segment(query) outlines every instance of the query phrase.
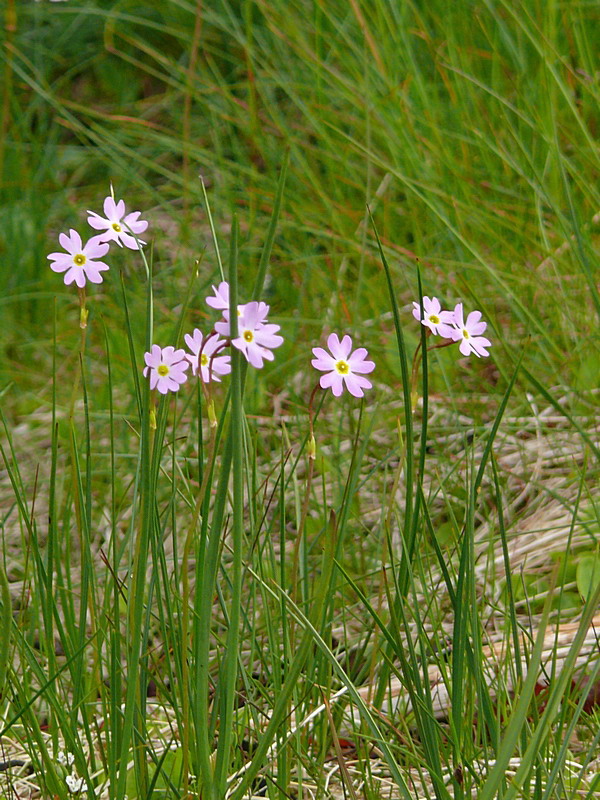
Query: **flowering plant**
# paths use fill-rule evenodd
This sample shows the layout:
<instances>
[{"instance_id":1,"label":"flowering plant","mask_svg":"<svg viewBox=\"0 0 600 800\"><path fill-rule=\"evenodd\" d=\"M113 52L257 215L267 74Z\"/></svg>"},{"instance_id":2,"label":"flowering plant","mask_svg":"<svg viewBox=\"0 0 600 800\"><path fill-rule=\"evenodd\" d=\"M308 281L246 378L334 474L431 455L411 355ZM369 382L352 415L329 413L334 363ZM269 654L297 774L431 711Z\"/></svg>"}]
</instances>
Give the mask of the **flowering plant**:
<instances>
[{"instance_id":1,"label":"flowering plant","mask_svg":"<svg viewBox=\"0 0 600 800\"><path fill-rule=\"evenodd\" d=\"M440 336L450 341L436 347L449 345L455 342L460 342L459 350L465 357L473 353L478 357L490 356L487 350L492 344L488 338L481 336L487 327L487 323L483 321L481 312L477 310L470 312L465 322L463 312L463 303L457 303L453 311L447 310L442 310L440 301L435 297L423 296L422 303L413 302L413 316L430 330L432 334Z\"/></svg>"},{"instance_id":2,"label":"flowering plant","mask_svg":"<svg viewBox=\"0 0 600 800\"><path fill-rule=\"evenodd\" d=\"M143 371L144 376L150 376L150 389L157 389L162 395L170 391L176 392L187 379L186 371L190 364L183 349L176 349L171 345L161 349L156 343L144 357L146 365Z\"/></svg>"},{"instance_id":3,"label":"flowering plant","mask_svg":"<svg viewBox=\"0 0 600 800\"><path fill-rule=\"evenodd\" d=\"M93 237L84 245L78 232L71 228L69 235L62 232L59 236L59 243L67 253L53 252L46 257L51 261L50 268L57 273L65 273L64 280L66 286L74 282L81 290L88 280L92 283L100 284L103 279L101 273L109 269L108 265L101 261L94 260L104 256L109 251L109 245L98 236Z\"/></svg>"},{"instance_id":4,"label":"flowering plant","mask_svg":"<svg viewBox=\"0 0 600 800\"><path fill-rule=\"evenodd\" d=\"M315 347L312 351L315 357L311 362L312 366L316 369L326 373L320 377L320 387L325 388L331 388L334 395L338 397L342 394L345 388L354 396L359 398L364 396L364 390L372 387L371 382L362 375L372 372L375 368L375 363L366 359L368 354L366 348L358 348L352 352L352 338L348 335L344 335L341 341L336 333L332 333L328 338L327 345L330 351L329 353L321 347Z\"/></svg>"},{"instance_id":5,"label":"flowering plant","mask_svg":"<svg viewBox=\"0 0 600 800\"><path fill-rule=\"evenodd\" d=\"M139 219L140 211L125 214L126 207L123 199L116 203L113 196L107 196L104 201L103 208L105 217L88 210L88 222L93 229L104 231L99 236L102 241L114 241L120 246L124 246L135 251L146 242L137 239L137 235L142 233L148 228L148 222Z\"/></svg>"}]
</instances>

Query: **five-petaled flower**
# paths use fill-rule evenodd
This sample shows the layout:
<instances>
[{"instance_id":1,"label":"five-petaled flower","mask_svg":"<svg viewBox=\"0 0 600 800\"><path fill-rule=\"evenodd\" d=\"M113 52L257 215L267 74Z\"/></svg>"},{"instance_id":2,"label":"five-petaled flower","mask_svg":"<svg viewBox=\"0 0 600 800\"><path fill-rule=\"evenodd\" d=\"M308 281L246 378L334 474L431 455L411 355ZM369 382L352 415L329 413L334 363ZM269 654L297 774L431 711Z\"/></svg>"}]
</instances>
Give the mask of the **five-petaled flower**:
<instances>
[{"instance_id":1,"label":"five-petaled flower","mask_svg":"<svg viewBox=\"0 0 600 800\"><path fill-rule=\"evenodd\" d=\"M108 253L109 245L101 240L100 236L93 236L84 246L80 236L74 229L70 229L70 234L60 233L59 238L60 245L68 252L64 253L57 252L49 254L47 258L51 261L50 268L57 273L65 272L64 282L68 285L74 282L79 288L83 288L88 280L93 283L101 283L103 279L100 273L109 269L108 265L101 261L94 261Z\"/></svg>"},{"instance_id":2,"label":"five-petaled flower","mask_svg":"<svg viewBox=\"0 0 600 800\"><path fill-rule=\"evenodd\" d=\"M133 250L139 249L139 245L147 244L136 237L147 229L148 221L138 220L141 212L137 211L125 214L126 207L122 199L117 204L112 196L107 196L103 205L105 218L94 212L88 210L88 222L93 228L104 232L99 235L102 241L114 241L120 246L125 246Z\"/></svg>"},{"instance_id":3,"label":"five-petaled flower","mask_svg":"<svg viewBox=\"0 0 600 800\"><path fill-rule=\"evenodd\" d=\"M366 348L358 348L352 352L352 338L348 335L344 335L341 342L337 334L333 333L328 336L327 345L331 353L320 347L315 347L312 351L315 357L311 362L312 366L326 373L320 377L320 384L323 389L331 388L333 393L338 398L346 387L354 397L364 397L363 389L372 388L371 382L362 375L372 372L375 368L375 363L365 359L368 354Z\"/></svg>"},{"instance_id":4,"label":"five-petaled flower","mask_svg":"<svg viewBox=\"0 0 600 800\"><path fill-rule=\"evenodd\" d=\"M486 330L487 323L480 320L482 316L480 311L472 311L467 317L465 322L463 315L463 307L462 303L458 303L455 307L454 312L454 322L451 336L454 341L460 341L459 349L464 356L468 356L471 352L480 357L490 356L486 348L492 345L489 339L480 335Z\"/></svg>"},{"instance_id":5,"label":"five-petaled flower","mask_svg":"<svg viewBox=\"0 0 600 800\"><path fill-rule=\"evenodd\" d=\"M187 379L186 371L189 365L185 351L181 349L175 349L172 345L163 348L155 344L144 356L146 366L143 371L144 376L150 376L150 389L157 389L162 395L170 391L176 392Z\"/></svg>"},{"instance_id":6,"label":"five-petaled flower","mask_svg":"<svg viewBox=\"0 0 600 800\"><path fill-rule=\"evenodd\" d=\"M225 340L221 339L217 333L204 337L200 330L196 328L192 335L186 334L184 338L191 352L185 356L192 366L193 375L200 376L203 382L220 381L220 376L231 373L230 355L216 355L226 344Z\"/></svg>"},{"instance_id":7,"label":"five-petaled flower","mask_svg":"<svg viewBox=\"0 0 600 800\"><path fill-rule=\"evenodd\" d=\"M452 311L442 310L440 302L436 297L430 298L427 296L423 296L422 301L423 309L418 302L413 302L413 316L425 326L429 328L433 334L440 335L445 338L453 338L452 327L454 320L454 315Z\"/></svg>"},{"instance_id":8,"label":"five-petaled flower","mask_svg":"<svg viewBox=\"0 0 600 800\"><path fill-rule=\"evenodd\" d=\"M264 322L269 309L265 303L253 301L238 308L238 336L232 340L231 344L241 351L251 365L257 368L261 368L265 359L274 361L274 356L271 350L283 344L283 338L276 333L281 329L279 325ZM228 313L224 310L224 319L214 325L217 332L226 337L230 337L230 324L228 318Z\"/></svg>"}]
</instances>

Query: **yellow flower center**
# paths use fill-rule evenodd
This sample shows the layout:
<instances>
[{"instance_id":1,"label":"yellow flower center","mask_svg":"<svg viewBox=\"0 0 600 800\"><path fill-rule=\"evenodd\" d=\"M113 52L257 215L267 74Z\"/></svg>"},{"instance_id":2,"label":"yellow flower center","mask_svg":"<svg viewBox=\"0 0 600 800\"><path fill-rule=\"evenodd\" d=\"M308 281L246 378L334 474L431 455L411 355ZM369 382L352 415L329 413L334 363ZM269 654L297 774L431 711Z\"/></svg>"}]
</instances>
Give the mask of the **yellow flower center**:
<instances>
[{"instance_id":1,"label":"yellow flower center","mask_svg":"<svg viewBox=\"0 0 600 800\"><path fill-rule=\"evenodd\" d=\"M208 356L204 353L203 353L200 358L200 362L201 366L207 366L209 362L209 360Z\"/></svg>"},{"instance_id":2,"label":"yellow flower center","mask_svg":"<svg viewBox=\"0 0 600 800\"><path fill-rule=\"evenodd\" d=\"M73 263L77 266L83 266L86 262L86 257L82 254L76 254L73 259Z\"/></svg>"},{"instance_id":3,"label":"yellow flower center","mask_svg":"<svg viewBox=\"0 0 600 800\"><path fill-rule=\"evenodd\" d=\"M467 329L465 328L463 328L462 334L464 339L469 339L470 337L470 335Z\"/></svg>"},{"instance_id":4,"label":"yellow flower center","mask_svg":"<svg viewBox=\"0 0 600 800\"><path fill-rule=\"evenodd\" d=\"M163 377L169 374L169 368L166 364L162 364L158 366L157 371L160 376Z\"/></svg>"},{"instance_id":5,"label":"yellow flower center","mask_svg":"<svg viewBox=\"0 0 600 800\"><path fill-rule=\"evenodd\" d=\"M120 233L122 230L121 226L118 223L114 222L116 223L112 223L112 227L115 232Z\"/></svg>"},{"instance_id":6,"label":"yellow flower center","mask_svg":"<svg viewBox=\"0 0 600 800\"><path fill-rule=\"evenodd\" d=\"M335 368L338 373L342 375L347 375L350 370L349 365L345 360L340 360L335 364Z\"/></svg>"},{"instance_id":7,"label":"yellow flower center","mask_svg":"<svg viewBox=\"0 0 600 800\"><path fill-rule=\"evenodd\" d=\"M437 315L433 314L432 313L429 317L429 321L434 324L436 324L436 325L440 323L440 319Z\"/></svg>"},{"instance_id":8,"label":"yellow flower center","mask_svg":"<svg viewBox=\"0 0 600 800\"><path fill-rule=\"evenodd\" d=\"M254 335L252 331L248 330L244 331L243 336L244 340L249 343L253 341L254 339Z\"/></svg>"}]
</instances>

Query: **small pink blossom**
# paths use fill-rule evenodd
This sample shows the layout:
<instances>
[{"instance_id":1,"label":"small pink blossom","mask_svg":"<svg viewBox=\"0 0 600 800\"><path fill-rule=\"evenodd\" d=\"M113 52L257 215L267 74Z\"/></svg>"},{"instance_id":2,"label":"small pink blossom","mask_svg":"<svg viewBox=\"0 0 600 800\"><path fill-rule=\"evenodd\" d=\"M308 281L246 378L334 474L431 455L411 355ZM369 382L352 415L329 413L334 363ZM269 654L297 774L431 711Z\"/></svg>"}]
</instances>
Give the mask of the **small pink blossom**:
<instances>
[{"instance_id":1,"label":"small pink blossom","mask_svg":"<svg viewBox=\"0 0 600 800\"><path fill-rule=\"evenodd\" d=\"M413 316L425 326L429 328L433 334L440 335L445 338L453 338L453 330L452 325L454 321L454 312L441 309L441 305L439 301L436 297L430 298L427 296L423 296L422 300L423 306L423 310L418 302L413 302Z\"/></svg>"},{"instance_id":2,"label":"small pink blossom","mask_svg":"<svg viewBox=\"0 0 600 800\"><path fill-rule=\"evenodd\" d=\"M50 254L46 257L51 261L50 268L57 273L65 272L64 281L67 286L74 282L79 288L83 288L88 280L92 283L99 284L103 280L101 272L109 269L108 265L101 261L93 260L104 256L108 251L109 245L101 241L101 237L97 236L92 237L84 246L81 237L74 229L70 229L70 234L60 233L59 238L60 244L68 253L55 252Z\"/></svg>"},{"instance_id":3,"label":"small pink blossom","mask_svg":"<svg viewBox=\"0 0 600 800\"><path fill-rule=\"evenodd\" d=\"M223 280L217 287L211 286L215 295L206 297L206 303L215 309L223 311L223 316L226 322L229 318L229 283ZM258 304L260 321L263 322L265 321L269 311L269 306L261 300ZM238 317L242 315L246 304L238 304ZM229 337L229 330L227 327L227 333L222 334Z\"/></svg>"},{"instance_id":4,"label":"small pink blossom","mask_svg":"<svg viewBox=\"0 0 600 800\"><path fill-rule=\"evenodd\" d=\"M187 379L185 372L189 366L185 351L181 349L175 349L172 345L162 348L155 344L144 356L146 366L143 371L144 376L150 376L150 386L152 390L157 389L162 395L170 391L176 392Z\"/></svg>"},{"instance_id":5,"label":"small pink blossom","mask_svg":"<svg viewBox=\"0 0 600 800\"><path fill-rule=\"evenodd\" d=\"M88 210L88 223L95 229L105 232L99 235L102 241L114 241L120 246L125 246L133 250L139 249L139 245L143 245L147 243L136 238L137 235L142 233L148 228L148 221L138 220L141 212L137 211L125 214L126 208L123 199L116 204L112 196L107 196L103 205L105 218L94 212Z\"/></svg>"},{"instance_id":6,"label":"small pink blossom","mask_svg":"<svg viewBox=\"0 0 600 800\"><path fill-rule=\"evenodd\" d=\"M202 381L206 383L212 380L219 382L221 376L231 372L230 355L215 355L224 346L225 341L216 334L205 336L196 328L192 335L188 334L184 336L186 343L192 354L185 354L192 367L193 376L200 374ZM200 364L200 372L197 371Z\"/></svg>"},{"instance_id":7,"label":"small pink blossom","mask_svg":"<svg viewBox=\"0 0 600 800\"><path fill-rule=\"evenodd\" d=\"M208 296L206 299L206 303L213 308L220 310L224 310L229 309L229 287L228 282L222 281L216 288L213 284L212 288L215 296Z\"/></svg>"},{"instance_id":8,"label":"small pink blossom","mask_svg":"<svg viewBox=\"0 0 600 800\"><path fill-rule=\"evenodd\" d=\"M327 373L320 377L320 384L323 389L331 388L334 395L338 398L346 387L354 397L364 397L363 389L372 388L372 383L362 375L371 372L375 369L375 363L365 359L369 352L364 348L359 348L352 352L352 338L348 335L344 335L341 342L337 334L333 333L328 336L327 345L330 353L320 347L315 347L312 351L315 357L311 362L313 367Z\"/></svg>"},{"instance_id":9,"label":"small pink blossom","mask_svg":"<svg viewBox=\"0 0 600 800\"><path fill-rule=\"evenodd\" d=\"M274 356L271 350L283 344L283 338L276 333L281 329L279 325L264 322L268 308L266 304L253 301L238 309L238 337L232 340L232 344L243 353L250 364L257 368L262 368L264 360L274 360ZM228 338L230 334L230 330L227 312L223 312L225 319L215 324L215 331Z\"/></svg>"},{"instance_id":10,"label":"small pink blossom","mask_svg":"<svg viewBox=\"0 0 600 800\"><path fill-rule=\"evenodd\" d=\"M472 353L479 357L485 357L490 355L485 348L493 345L487 338L480 335L487 329L487 322L480 321L482 316L480 311L472 311L464 322L463 313L463 307L462 303L458 303L455 307L454 312L454 320L451 338L455 341L460 341L459 350L465 357Z\"/></svg>"}]
</instances>

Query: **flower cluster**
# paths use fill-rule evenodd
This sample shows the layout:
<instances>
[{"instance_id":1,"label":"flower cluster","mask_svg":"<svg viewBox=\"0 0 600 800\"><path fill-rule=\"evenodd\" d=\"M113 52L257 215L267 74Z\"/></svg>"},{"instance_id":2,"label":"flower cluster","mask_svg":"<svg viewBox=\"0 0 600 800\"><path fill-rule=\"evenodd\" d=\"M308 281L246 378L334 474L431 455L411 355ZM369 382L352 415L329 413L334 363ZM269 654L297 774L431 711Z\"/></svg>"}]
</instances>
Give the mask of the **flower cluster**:
<instances>
[{"instance_id":1,"label":"flower cluster","mask_svg":"<svg viewBox=\"0 0 600 800\"><path fill-rule=\"evenodd\" d=\"M206 335L197 328L183 337L188 350L170 345L164 348L155 343L144 355L143 375L149 378L150 388L164 395L176 391L188 380L188 370L204 384L218 382L231 371L231 356L222 351L229 347L236 347L253 367L261 369L265 362L274 360L274 350L283 343L279 325L268 322L269 307L264 301L251 301L237 306L237 325L231 326L229 284L222 280L205 300L208 306L221 313L221 318ZM110 268L102 260L112 243L137 251L146 243L138 237L149 227L138 211L127 213L124 200L115 201L111 186L111 195L105 198L103 205L104 216L88 210L88 224L99 233L84 243L79 233L73 229L59 235L59 242L65 252L55 252L48 255L52 271L64 274L64 284L75 284L80 291L81 313L81 328L85 327L87 316L84 287L87 281L97 284L103 281L102 273ZM312 366L321 373L318 386L330 389L337 398L346 390L359 399L373 384L364 376L375 370L375 363L367 358L367 350L361 346L355 350L350 336L331 333L327 340L328 351L320 347L312 347ZM413 302L413 316L433 334L448 340L437 347L459 343L459 350L465 357L473 353L478 357L488 356L491 343L483 334L487 327L479 311L471 311L465 320L462 303L457 303L453 311L443 310L437 298L424 296L420 302Z\"/></svg>"},{"instance_id":2,"label":"flower cluster","mask_svg":"<svg viewBox=\"0 0 600 800\"><path fill-rule=\"evenodd\" d=\"M260 369L266 360L274 360L273 350L283 344L283 337L277 334L281 326L266 321L270 306L263 302L252 301L237 306L237 337L231 338L229 314L229 284L223 280L218 287L213 287L213 295L206 298L207 305L222 312L222 319L215 324L213 330L205 335L197 328L190 334L186 334L184 338L190 352L180 349L176 350L171 346L162 349L156 344L145 355L144 375L150 376L150 387L164 394L170 391L176 391L187 380L186 369L191 366L193 375L198 377L205 383L220 381L221 377L231 372L230 356L221 353L229 344L239 349L250 364Z\"/></svg>"},{"instance_id":3,"label":"flower cluster","mask_svg":"<svg viewBox=\"0 0 600 800\"><path fill-rule=\"evenodd\" d=\"M487 327L487 323L482 321L481 311L473 311L464 319L463 307L462 303L457 303L453 311L443 310L438 299L424 296L421 303L413 302L413 316L425 326L434 334L450 340L449 344L453 342L460 342L459 350L465 357L473 353L478 357L490 356L487 350L492 344L486 337L482 336Z\"/></svg>"},{"instance_id":4,"label":"flower cluster","mask_svg":"<svg viewBox=\"0 0 600 800\"><path fill-rule=\"evenodd\" d=\"M116 203L111 195L104 200L104 217L92 211L88 211L88 222L92 228L101 232L88 240L84 246L81 236L73 228L68 235L62 232L59 236L59 243L66 253L55 252L48 255L51 269L58 273L65 273L64 280L65 284L75 283L79 289L83 289L87 281L98 284L103 280L101 272L108 270L109 266L99 259L107 254L111 241L135 251L145 243L136 237L148 228L148 222L139 219L140 211L127 214L123 199Z\"/></svg>"}]
</instances>

